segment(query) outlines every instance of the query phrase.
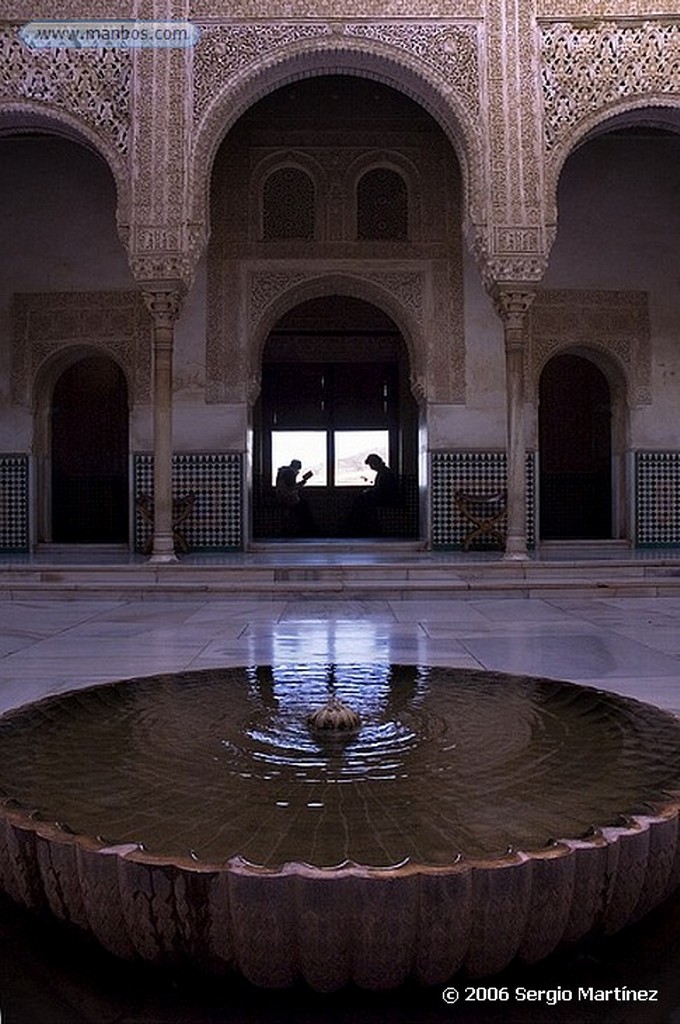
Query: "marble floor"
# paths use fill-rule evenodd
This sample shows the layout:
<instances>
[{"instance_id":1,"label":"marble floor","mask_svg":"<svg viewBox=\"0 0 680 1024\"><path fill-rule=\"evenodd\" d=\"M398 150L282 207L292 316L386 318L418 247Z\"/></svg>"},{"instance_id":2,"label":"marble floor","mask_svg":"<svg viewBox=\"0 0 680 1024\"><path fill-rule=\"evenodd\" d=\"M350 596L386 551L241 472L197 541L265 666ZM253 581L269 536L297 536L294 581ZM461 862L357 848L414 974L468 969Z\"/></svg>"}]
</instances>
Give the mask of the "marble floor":
<instances>
[{"instance_id":1,"label":"marble floor","mask_svg":"<svg viewBox=\"0 0 680 1024\"><path fill-rule=\"evenodd\" d=\"M528 674L577 682L641 699L680 714L680 598L569 598L533 599L504 597L496 599L371 601L201 600L30 600L0 601L0 712L60 691L104 681L169 671L236 665L318 662L370 662L431 664Z\"/></svg>"},{"instance_id":2,"label":"marble floor","mask_svg":"<svg viewBox=\"0 0 680 1024\"><path fill-rule=\"evenodd\" d=\"M0 600L0 712L54 693L100 682L167 671L259 663L290 664L310 662L401 662L478 668L563 679L641 699L680 715L680 598L572 598L369 601L201 600ZM180 1022L308 1022L326 1019L330 1013L343 1024L426 1024L443 1021L549 1022L556 1024L635 1022L646 1024L680 1023L680 899L629 933L506 976L505 984L568 986L601 983L659 988L663 1001L657 1007L622 1004L533 1006L445 1006L438 992L390 994L344 993L329 1000L304 993L262 994L241 983L214 982L125 966L0 900L0 1013L2 1024L146 1024Z\"/></svg>"}]
</instances>

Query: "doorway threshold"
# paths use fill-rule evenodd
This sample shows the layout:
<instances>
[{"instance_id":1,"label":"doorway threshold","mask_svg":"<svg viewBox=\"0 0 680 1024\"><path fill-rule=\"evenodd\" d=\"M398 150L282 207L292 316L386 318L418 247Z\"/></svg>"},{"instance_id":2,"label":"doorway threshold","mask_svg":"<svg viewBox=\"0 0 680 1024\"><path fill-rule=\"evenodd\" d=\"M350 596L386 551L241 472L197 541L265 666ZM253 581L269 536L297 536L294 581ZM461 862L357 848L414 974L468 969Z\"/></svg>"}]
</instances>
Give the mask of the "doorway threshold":
<instances>
[{"instance_id":1,"label":"doorway threshold","mask_svg":"<svg viewBox=\"0 0 680 1024\"><path fill-rule=\"evenodd\" d=\"M569 557L576 558L583 557L591 559L600 557L604 558L620 556L625 557L632 548L631 542L626 539L564 539L562 540L548 540L540 542L538 550L539 558L562 558Z\"/></svg>"},{"instance_id":2,"label":"doorway threshold","mask_svg":"<svg viewBox=\"0 0 680 1024\"><path fill-rule=\"evenodd\" d=\"M78 565L94 565L109 562L119 563L134 557L127 543L50 543L44 542L38 544L32 554L33 558L38 561Z\"/></svg>"},{"instance_id":3,"label":"doorway threshold","mask_svg":"<svg viewBox=\"0 0 680 1024\"><path fill-rule=\"evenodd\" d=\"M278 538L253 540L248 545L247 552L258 553L347 553L351 554L368 553L384 553L405 554L426 551L426 542L420 539L378 538Z\"/></svg>"}]
</instances>

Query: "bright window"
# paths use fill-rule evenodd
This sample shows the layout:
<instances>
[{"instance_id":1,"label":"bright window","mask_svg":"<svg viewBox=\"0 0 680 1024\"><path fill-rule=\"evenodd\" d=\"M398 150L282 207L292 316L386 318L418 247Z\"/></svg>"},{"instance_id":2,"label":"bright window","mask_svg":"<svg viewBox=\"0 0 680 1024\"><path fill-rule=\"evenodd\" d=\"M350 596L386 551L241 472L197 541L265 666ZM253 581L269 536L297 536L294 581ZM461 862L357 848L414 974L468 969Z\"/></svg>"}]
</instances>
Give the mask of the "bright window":
<instances>
[{"instance_id":1,"label":"bright window","mask_svg":"<svg viewBox=\"0 0 680 1024\"><path fill-rule=\"evenodd\" d=\"M326 486L328 481L327 460L327 435L325 431L273 431L271 436L272 440L272 485L275 485L277 471L282 466L289 465L294 458L303 463L299 479L310 470L314 475L307 481L307 486Z\"/></svg>"},{"instance_id":2,"label":"bright window","mask_svg":"<svg viewBox=\"0 0 680 1024\"><path fill-rule=\"evenodd\" d=\"M335 431L334 436L334 482L336 486L366 486L373 483L375 473L365 463L366 456L373 453L378 455L388 464L389 435L387 430L353 430L351 431Z\"/></svg>"},{"instance_id":3,"label":"bright window","mask_svg":"<svg viewBox=\"0 0 680 1024\"><path fill-rule=\"evenodd\" d=\"M373 453L378 455L389 465L389 434L387 430L341 430L332 432L317 430L272 430L272 485L275 485L278 469L296 459L302 463L299 479L310 470L312 474L307 483L308 487L336 486L340 487L367 486L373 483L375 473L365 463L366 456Z\"/></svg>"}]
</instances>

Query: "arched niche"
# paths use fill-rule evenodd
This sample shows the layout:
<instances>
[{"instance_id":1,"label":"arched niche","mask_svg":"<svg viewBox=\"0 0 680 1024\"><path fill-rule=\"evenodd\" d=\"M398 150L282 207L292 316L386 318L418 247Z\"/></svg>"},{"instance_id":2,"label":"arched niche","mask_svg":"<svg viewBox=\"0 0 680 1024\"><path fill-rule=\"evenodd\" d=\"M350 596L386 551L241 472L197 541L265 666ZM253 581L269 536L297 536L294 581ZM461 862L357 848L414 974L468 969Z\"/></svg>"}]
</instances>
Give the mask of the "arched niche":
<instances>
[{"instance_id":1,"label":"arched niche","mask_svg":"<svg viewBox=\"0 0 680 1024\"><path fill-rule=\"evenodd\" d=\"M542 367L538 384L539 533L542 541L583 541L619 539L626 536L626 488L625 483L628 411L623 370L605 352L589 346L571 346L553 353Z\"/></svg>"},{"instance_id":2,"label":"arched niche","mask_svg":"<svg viewBox=\"0 0 680 1024\"><path fill-rule=\"evenodd\" d=\"M127 243L131 217L131 184L128 164L123 154L109 141L76 116L67 111L50 107L43 103L30 100L0 100L0 139L42 136L64 139L81 146L96 156L106 167L112 178L116 195L115 214L118 233L123 243Z\"/></svg>"},{"instance_id":3,"label":"arched niche","mask_svg":"<svg viewBox=\"0 0 680 1024\"><path fill-rule=\"evenodd\" d=\"M129 385L125 374L118 362L96 347L79 345L66 348L42 367L35 384L35 420L34 453L36 462L38 541L44 543L86 544L127 544L129 535Z\"/></svg>"},{"instance_id":4,"label":"arched niche","mask_svg":"<svg viewBox=\"0 0 680 1024\"><path fill-rule=\"evenodd\" d=\"M404 50L391 52L385 45L356 40L315 39L277 48L271 58L260 60L236 76L220 81L216 90L203 88L210 96L200 117L191 159L192 201L193 205L192 220L196 223L208 223L211 174L217 152L227 134L245 112L261 99L281 88L306 79L330 75L351 76L374 81L390 87L413 100L434 118L451 144L460 164L464 195L463 206L466 225L485 223L487 202L486 167L477 109L478 96L466 95L463 89L459 93L449 80ZM476 40L463 33L458 43L466 53L473 68L477 66ZM456 46L449 40L448 47L451 57L455 57Z\"/></svg>"},{"instance_id":5,"label":"arched niche","mask_svg":"<svg viewBox=\"0 0 680 1024\"><path fill-rule=\"evenodd\" d=\"M409 354L396 324L382 309L361 299L331 293L296 304L272 326L262 350L261 389L253 414L253 536L257 539L285 536L302 529L280 506L275 488L277 469L297 458L313 473L304 489L306 515L304 532L321 537L361 536L362 524L351 518L360 491L371 484L372 474L365 464L366 457L375 452L400 476L400 501L380 517L379 536L410 537L418 535L418 409L410 390Z\"/></svg>"}]
</instances>

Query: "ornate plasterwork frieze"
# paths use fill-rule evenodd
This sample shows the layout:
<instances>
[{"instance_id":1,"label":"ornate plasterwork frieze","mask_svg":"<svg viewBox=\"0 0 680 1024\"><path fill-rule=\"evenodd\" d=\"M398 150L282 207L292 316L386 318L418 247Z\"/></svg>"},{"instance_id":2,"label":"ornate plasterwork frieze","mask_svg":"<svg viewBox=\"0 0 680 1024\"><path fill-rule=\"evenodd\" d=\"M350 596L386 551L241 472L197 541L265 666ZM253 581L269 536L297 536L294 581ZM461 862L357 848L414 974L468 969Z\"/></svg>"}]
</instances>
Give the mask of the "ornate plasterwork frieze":
<instances>
[{"instance_id":1,"label":"ornate plasterwork frieze","mask_svg":"<svg viewBox=\"0 0 680 1024\"><path fill-rule=\"evenodd\" d=\"M297 47L317 40L328 45L351 45L352 41L362 40L377 50L389 50L407 54L429 69L461 103L471 115L479 110L479 68L477 26L473 24L376 22L367 21L346 24L317 22L279 23L245 23L202 26L201 39L194 56L194 114L197 121L228 79L281 53L291 54Z\"/></svg>"},{"instance_id":2,"label":"ornate plasterwork frieze","mask_svg":"<svg viewBox=\"0 0 680 1024\"><path fill-rule=\"evenodd\" d=\"M571 19L593 20L608 17L636 17L677 14L677 0L599 0L595 3L582 0L537 0L536 13L538 18Z\"/></svg>"},{"instance_id":3,"label":"ornate plasterwork frieze","mask_svg":"<svg viewBox=\"0 0 680 1024\"><path fill-rule=\"evenodd\" d=\"M626 382L627 397L631 406L651 403L651 354L648 297L646 292L621 291L555 290L538 292L528 312L527 327L527 379L537 395L540 375L548 360L561 351L576 350L603 354L618 368Z\"/></svg>"},{"instance_id":4,"label":"ornate plasterwork frieze","mask_svg":"<svg viewBox=\"0 0 680 1024\"><path fill-rule=\"evenodd\" d=\"M503 1L487 5L484 42L484 63L488 109L488 136L486 147L489 170L488 194L484 197L487 214L482 222L468 224L468 233L488 290L492 292L498 282L535 282L542 277L547 263L549 240L544 231L543 150L540 126L540 99L535 89L536 59L536 39L532 5Z\"/></svg>"},{"instance_id":5,"label":"ornate plasterwork frieze","mask_svg":"<svg viewBox=\"0 0 680 1024\"><path fill-rule=\"evenodd\" d=\"M158 225L134 224L131 233L131 237L128 247L129 262L135 279L140 282L157 281L177 281L187 290L192 283L196 262L202 250L205 240L205 231L198 229L193 232L180 225Z\"/></svg>"},{"instance_id":6,"label":"ornate plasterwork frieze","mask_svg":"<svg viewBox=\"0 0 680 1024\"><path fill-rule=\"evenodd\" d=\"M329 276L328 272L310 271L281 271L259 270L249 274L248 305L248 322L252 328L262 319L270 305L279 297L302 283ZM403 309L418 323L423 322L423 284L422 273L418 271L371 271L363 268L350 270L348 275L377 286L394 298Z\"/></svg>"},{"instance_id":7,"label":"ornate plasterwork frieze","mask_svg":"<svg viewBox=\"0 0 680 1024\"><path fill-rule=\"evenodd\" d=\"M530 283L540 281L546 269L550 247L550 237L543 227L527 225L497 225L484 232L479 232L473 237L471 247L478 260L487 290L492 293L497 285L504 282L521 282Z\"/></svg>"},{"instance_id":8,"label":"ornate plasterwork frieze","mask_svg":"<svg viewBox=\"0 0 680 1024\"><path fill-rule=\"evenodd\" d=\"M452 15L452 0L358 0L344 0L340 9L336 0L278 0L190 0L190 16L195 19L255 19L278 18L302 20L306 19L335 18L340 14L346 18L384 19L388 12L391 18L416 18L423 21L433 18L448 17ZM467 18L483 18L485 0L455 0L455 16Z\"/></svg>"},{"instance_id":9,"label":"ornate plasterwork frieze","mask_svg":"<svg viewBox=\"0 0 680 1024\"><path fill-rule=\"evenodd\" d=\"M151 392L151 343L152 321L146 309L141 293L133 290L114 292L21 293L14 296L13 313L11 388L13 401L20 405L32 405L37 375L53 358L68 354L74 347L86 353L101 352L115 359L124 370L134 403L149 402Z\"/></svg>"},{"instance_id":10,"label":"ornate plasterwork frieze","mask_svg":"<svg viewBox=\"0 0 680 1024\"><path fill-rule=\"evenodd\" d=\"M331 25L320 23L295 23L291 24L269 23L244 23L201 26L201 37L194 54L194 73L193 94L194 116L198 121L207 107L224 86L225 82L249 67L257 65L272 54L295 45L332 35Z\"/></svg>"},{"instance_id":11,"label":"ornate plasterwork frieze","mask_svg":"<svg viewBox=\"0 0 680 1024\"><path fill-rule=\"evenodd\" d=\"M370 21L361 23L347 24L344 29L345 35L365 39L403 51L428 66L436 76L445 80L449 91L455 93L461 103L472 116L478 113L480 104L480 91L478 27L474 24L428 23L381 23Z\"/></svg>"},{"instance_id":12,"label":"ornate plasterwork frieze","mask_svg":"<svg viewBox=\"0 0 680 1024\"><path fill-rule=\"evenodd\" d=\"M543 94L545 147L548 152L564 148L565 140L573 141L574 126L597 111L602 111L603 119L607 110L619 107L622 101L646 96L680 98L680 21L677 17L631 21L615 20L584 24L565 21L540 24L541 58L541 81Z\"/></svg>"},{"instance_id":13,"label":"ornate plasterwork frieze","mask_svg":"<svg viewBox=\"0 0 680 1024\"><path fill-rule=\"evenodd\" d=\"M53 0L0 0L0 20L16 21L21 18L25 23L36 20L73 19L99 19L110 20L114 17L120 19L145 16L140 14L138 0L116 0L115 13L112 13L112 0L58 0L58 4Z\"/></svg>"},{"instance_id":14,"label":"ornate plasterwork frieze","mask_svg":"<svg viewBox=\"0 0 680 1024\"><path fill-rule=\"evenodd\" d=\"M106 140L117 152L124 154L128 152L130 128L130 88L131 62L130 52L124 49L82 49L30 50L18 36L19 24L0 26L0 100L35 101L45 105L46 110L63 111L81 120Z\"/></svg>"}]
</instances>

